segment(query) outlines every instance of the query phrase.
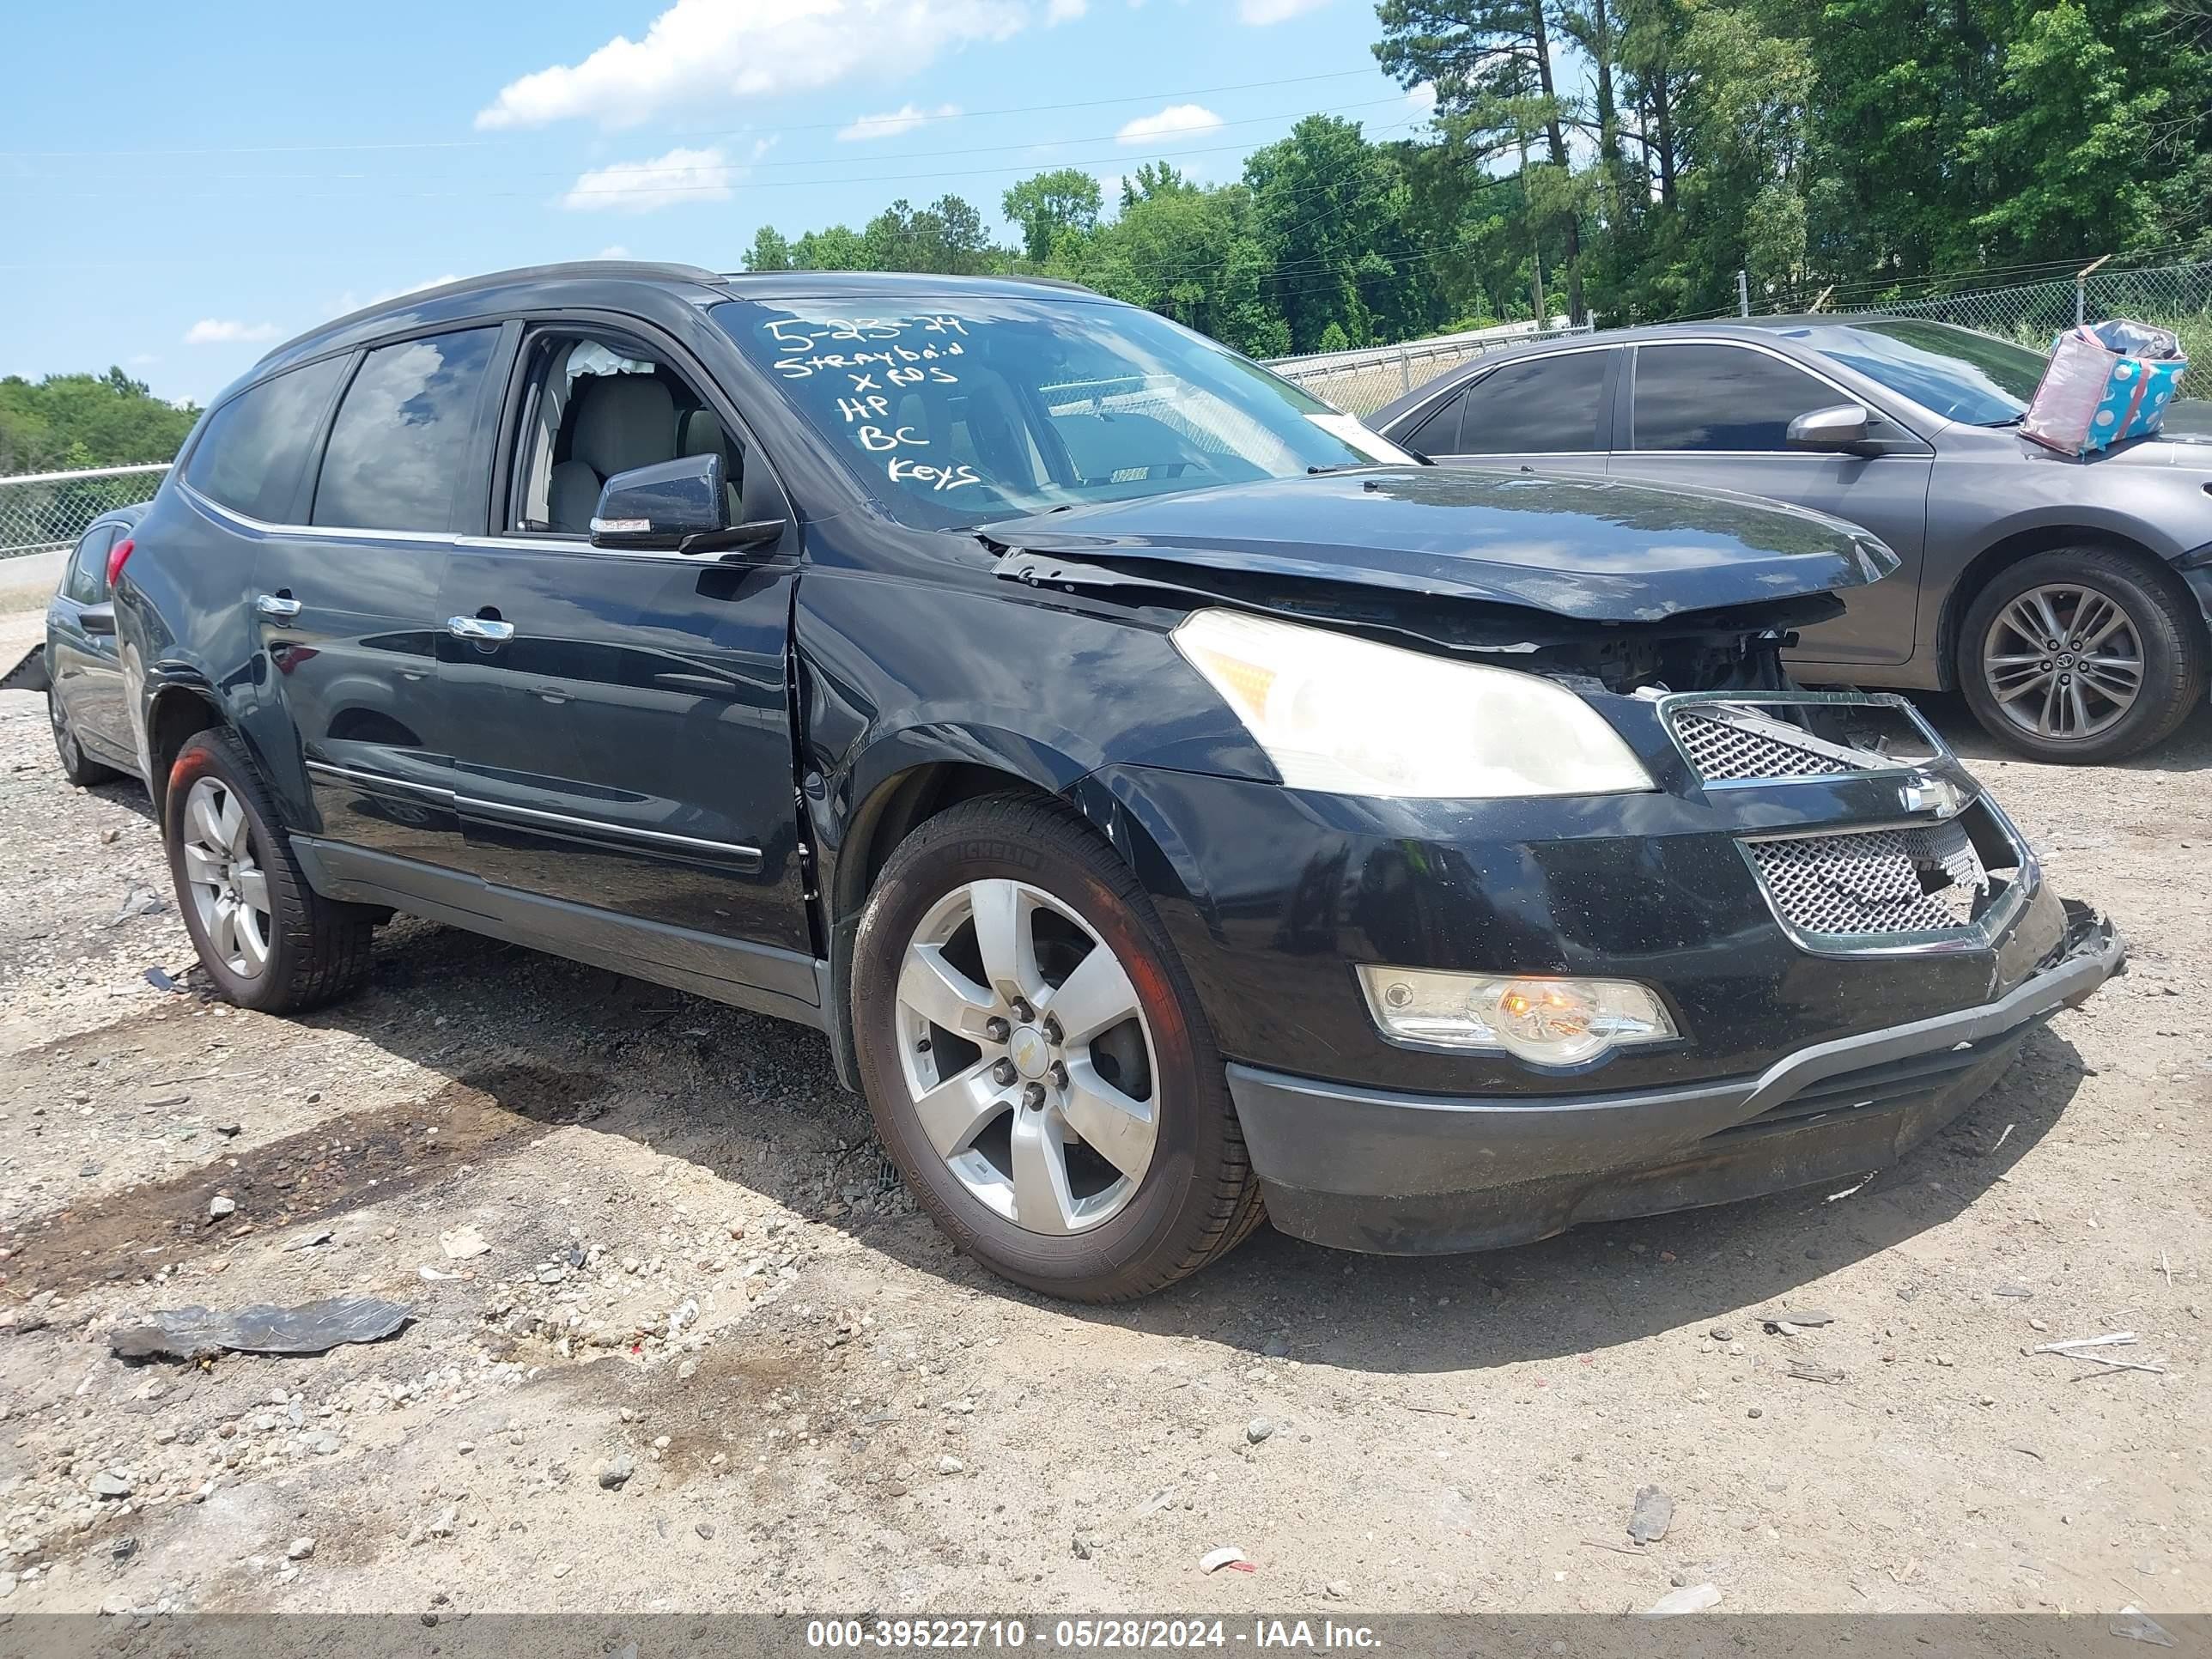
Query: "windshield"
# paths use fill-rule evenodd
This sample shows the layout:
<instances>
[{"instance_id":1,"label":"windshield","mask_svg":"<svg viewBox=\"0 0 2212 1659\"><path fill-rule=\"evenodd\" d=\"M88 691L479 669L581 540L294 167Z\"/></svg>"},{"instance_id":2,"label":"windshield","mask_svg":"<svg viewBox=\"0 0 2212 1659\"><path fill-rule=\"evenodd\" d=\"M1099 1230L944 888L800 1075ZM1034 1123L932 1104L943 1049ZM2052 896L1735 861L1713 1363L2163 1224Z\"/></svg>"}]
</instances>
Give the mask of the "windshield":
<instances>
[{"instance_id":1,"label":"windshield","mask_svg":"<svg viewBox=\"0 0 2212 1659\"><path fill-rule=\"evenodd\" d=\"M1987 426L2008 425L2023 416L2047 365L2045 354L2003 339L1941 323L1912 319L1888 319L1805 331L1808 345L1950 421Z\"/></svg>"},{"instance_id":2,"label":"windshield","mask_svg":"<svg viewBox=\"0 0 2212 1659\"><path fill-rule=\"evenodd\" d=\"M1118 304L969 295L860 312L848 301L805 299L734 301L714 307L714 319L767 374L895 519L925 528L962 527L1073 505L1135 498L1412 457L1288 383L1160 316Z\"/></svg>"}]
</instances>

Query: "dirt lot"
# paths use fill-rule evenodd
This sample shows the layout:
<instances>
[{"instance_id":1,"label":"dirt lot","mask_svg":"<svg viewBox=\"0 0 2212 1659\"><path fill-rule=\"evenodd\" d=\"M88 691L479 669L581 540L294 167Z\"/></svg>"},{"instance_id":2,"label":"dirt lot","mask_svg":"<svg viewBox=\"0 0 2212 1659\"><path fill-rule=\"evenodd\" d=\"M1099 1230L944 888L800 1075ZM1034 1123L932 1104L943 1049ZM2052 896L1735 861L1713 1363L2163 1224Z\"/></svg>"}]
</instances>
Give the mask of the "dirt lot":
<instances>
[{"instance_id":1,"label":"dirt lot","mask_svg":"<svg viewBox=\"0 0 2212 1659\"><path fill-rule=\"evenodd\" d=\"M39 701L6 693L0 716L0 1614L69 1609L1285 1609L1622 1611L1710 1581L1731 1610L2178 1609L2212 1605L2204 1333L2212 921L2212 721L2139 766L2081 774L1993 761L1951 705L1936 711L2043 850L2055 881L2118 916L2134 944L2131 975L2039 1035L1990 1097L1914 1158L1845 1195L1817 1190L1453 1260L1358 1259L1265 1234L1194 1284L1123 1310L1057 1307L990 1280L945 1248L877 1157L861 1104L835 1087L818 1036L420 922L386 929L365 994L299 1024L237 1013L200 995L155 829L135 787L73 792L58 776ZM398 1336L313 1358L228 1358L203 1370L111 1358L106 1334L156 1309L298 1301L346 1291L404 1299L416 1316ZM2153 1373L2022 1352L2032 1345L2123 1329ZM1664 1540L1638 1550L1625 1529L1640 1486L1674 1500ZM1765 1333L1763 1314L1824 1310L1833 1322L1795 1335ZM1238 1545L1257 1570L1200 1575L1201 1554ZM0 617L0 651L12 661L36 626ZM489 1249L449 1257L440 1237L470 1226Z\"/></svg>"}]
</instances>

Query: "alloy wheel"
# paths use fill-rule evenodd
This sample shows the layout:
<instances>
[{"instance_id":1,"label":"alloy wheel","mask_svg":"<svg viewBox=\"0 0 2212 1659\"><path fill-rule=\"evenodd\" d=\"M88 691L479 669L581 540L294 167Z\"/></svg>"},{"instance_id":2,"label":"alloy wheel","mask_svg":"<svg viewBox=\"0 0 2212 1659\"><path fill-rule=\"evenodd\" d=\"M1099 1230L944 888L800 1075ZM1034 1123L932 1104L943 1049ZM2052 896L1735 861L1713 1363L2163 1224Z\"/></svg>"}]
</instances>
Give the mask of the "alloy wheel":
<instances>
[{"instance_id":1,"label":"alloy wheel","mask_svg":"<svg viewBox=\"0 0 2212 1659\"><path fill-rule=\"evenodd\" d=\"M242 800L218 778L204 775L192 782L185 806L183 860L189 891L205 939L232 973L244 978L258 977L268 965L274 933L267 879L254 851L250 823Z\"/></svg>"},{"instance_id":2,"label":"alloy wheel","mask_svg":"<svg viewBox=\"0 0 2212 1659\"><path fill-rule=\"evenodd\" d=\"M2143 688L2143 647L2135 627L2119 601L2099 589L2078 583L2049 583L2031 588L2002 606L1990 623L1982 646L1982 671L1990 696L2006 720L2024 732L2045 739L2079 740L2100 735L2125 717Z\"/></svg>"},{"instance_id":3,"label":"alloy wheel","mask_svg":"<svg viewBox=\"0 0 2212 1659\"><path fill-rule=\"evenodd\" d=\"M1137 1193L1153 1159L1158 1127L1158 1069L1151 1032L1128 972L1112 950L1069 906L1041 888L1010 879L988 879L962 884L933 905L917 927L901 960L895 1018L909 1107L927 1139L964 1189L1000 1218L1030 1233L1062 1237L1086 1231L1117 1215Z\"/></svg>"}]
</instances>

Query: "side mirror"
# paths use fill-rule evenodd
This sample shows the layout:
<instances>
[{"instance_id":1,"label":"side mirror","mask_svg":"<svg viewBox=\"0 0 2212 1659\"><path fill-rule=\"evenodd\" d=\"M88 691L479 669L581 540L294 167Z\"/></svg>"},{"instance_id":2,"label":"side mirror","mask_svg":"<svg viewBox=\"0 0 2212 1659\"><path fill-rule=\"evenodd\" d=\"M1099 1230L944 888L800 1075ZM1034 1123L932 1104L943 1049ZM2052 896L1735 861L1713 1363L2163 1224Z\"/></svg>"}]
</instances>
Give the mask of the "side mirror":
<instances>
[{"instance_id":1,"label":"side mirror","mask_svg":"<svg viewBox=\"0 0 2212 1659\"><path fill-rule=\"evenodd\" d=\"M720 454L689 456L617 473L606 480L590 526L592 544L611 549L679 550L688 540L727 529L729 521L724 484L724 460Z\"/></svg>"},{"instance_id":2,"label":"side mirror","mask_svg":"<svg viewBox=\"0 0 2212 1659\"><path fill-rule=\"evenodd\" d=\"M591 526L591 544L604 548L703 553L775 542L786 528L782 519L732 525L722 455L711 453L684 457L616 474L606 480Z\"/></svg>"},{"instance_id":3,"label":"side mirror","mask_svg":"<svg viewBox=\"0 0 2212 1659\"><path fill-rule=\"evenodd\" d=\"M1845 452L1868 441L1873 417L1866 408L1856 404L1845 404L1810 410L1791 420L1786 430L1785 443L1789 448L1824 453Z\"/></svg>"},{"instance_id":4,"label":"side mirror","mask_svg":"<svg viewBox=\"0 0 2212 1659\"><path fill-rule=\"evenodd\" d=\"M116 620L112 601L82 607L78 613L78 623L88 635L112 636L116 632Z\"/></svg>"}]
</instances>

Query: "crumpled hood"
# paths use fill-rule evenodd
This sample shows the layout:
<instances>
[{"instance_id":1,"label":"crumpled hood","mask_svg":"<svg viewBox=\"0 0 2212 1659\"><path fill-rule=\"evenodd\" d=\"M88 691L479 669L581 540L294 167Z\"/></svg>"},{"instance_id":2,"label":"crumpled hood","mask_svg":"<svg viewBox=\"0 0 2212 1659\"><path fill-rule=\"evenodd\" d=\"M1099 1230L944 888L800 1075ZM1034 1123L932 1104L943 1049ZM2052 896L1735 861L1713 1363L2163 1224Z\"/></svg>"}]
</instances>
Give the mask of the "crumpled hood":
<instances>
[{"instance_id":1,"label":"crumpled hood","mask_svg":"<svg viewBox=\"0 0 2212 1659\"><path fill-rule=\"evenodd\" d=\"M1378 467L1063 509L985 526L989 538L1024 551L1123 565L1169 563L1263 574L1346 581L1528 608L1584 621L1631 623L1860 586L1895 568L1896 556L1870 534L1826 515L1742 495L1611 480L1438 467Z\"/></svg>"}]
</instances>

